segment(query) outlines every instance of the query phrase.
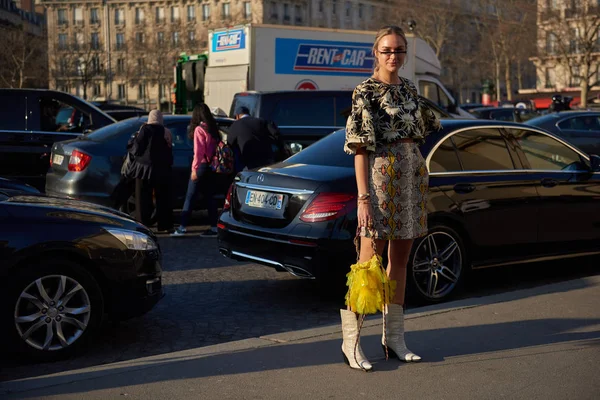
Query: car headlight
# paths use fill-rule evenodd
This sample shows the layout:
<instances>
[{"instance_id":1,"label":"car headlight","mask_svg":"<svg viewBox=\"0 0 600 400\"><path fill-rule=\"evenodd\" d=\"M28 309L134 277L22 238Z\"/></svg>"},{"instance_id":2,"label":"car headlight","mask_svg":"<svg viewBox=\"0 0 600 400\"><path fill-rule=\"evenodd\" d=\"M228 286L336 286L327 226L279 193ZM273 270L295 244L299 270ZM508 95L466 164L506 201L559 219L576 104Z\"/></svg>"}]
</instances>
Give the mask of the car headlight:
<instances>
[{"instance_id":1,"label":"car headlight","mask_svg":"<svg viewBox=\"0 0 600 400\"><path fill-rule=\"evenodd\" d=\"M146 234L139 232L127 230L115 229L108 229L107 231L125 245L128 249L133 250L138 250L145 251L156 250L158 247L154 240Z\"/></svg>"}]
</instances>

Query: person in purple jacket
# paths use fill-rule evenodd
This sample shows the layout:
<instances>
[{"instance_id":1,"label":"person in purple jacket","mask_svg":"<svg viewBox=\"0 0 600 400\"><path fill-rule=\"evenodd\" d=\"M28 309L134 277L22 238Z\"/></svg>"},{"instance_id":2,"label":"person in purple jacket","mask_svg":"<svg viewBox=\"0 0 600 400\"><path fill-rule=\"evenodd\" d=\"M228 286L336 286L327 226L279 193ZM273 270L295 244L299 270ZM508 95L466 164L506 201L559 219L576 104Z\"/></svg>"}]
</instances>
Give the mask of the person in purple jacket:
<instances>
[{"instance_id":1,"label":"person in purple jacket","mask_svg":"<svg viewBox=\"0 0 600 400\"><path fill-rule=\"evenodd\" d=\"M209 108L206 104L202 103L195 106L193 112L191 121L189 134L194 144L194 156L191 168L191 174L188 186L184 205L181 216L181 223L171 236L180 236L186 234L189 220L196 199L197 193L201 192L206 201L210 228L201 235L209 238L217 236L217 206L214 200L215 173L211 170L211 163L217 145L220 139L218 125Z\"/></svg>"}]
</instances>

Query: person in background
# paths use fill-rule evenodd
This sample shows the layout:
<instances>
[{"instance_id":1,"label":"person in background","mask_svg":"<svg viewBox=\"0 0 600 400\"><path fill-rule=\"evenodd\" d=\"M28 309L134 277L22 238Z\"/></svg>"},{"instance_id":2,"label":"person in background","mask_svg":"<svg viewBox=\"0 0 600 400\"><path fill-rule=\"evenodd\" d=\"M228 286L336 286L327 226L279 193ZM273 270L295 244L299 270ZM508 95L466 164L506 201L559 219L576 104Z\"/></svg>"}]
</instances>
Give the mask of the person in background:
<instances>
[{"instance_id":1,"label":"person in background","mask_svg":"<svg viewBox=\"0 0 600 400\"><path fill-rule=\"evenodd\" d=\"M272 145L271 134L269 130L269 122L263 119L250 116L249 108L241 106L236 109L235 114L236 121L230 126L227 136L227 142L232 148L236 157L236 170L252 169L271 164L275 161Z\"/></svg>"},{"instance_id":2,"label":"person in background","mask_svg":"<svg viewBox=\"0 0 600 400\"><path fill-rule=\"evenodd\" d=\"M195 106L193 112L191 121L189 134L194 144L194 156L191 168L191 173L184 205L181 216L181 224L171 236L179 236L183 235L187 232L187 228L196 198L198 191L202 192L203 196L206 201L210 228L201 235L207 237L215 237L217 234L217 221L218 217L216 204L214 199L215 175L211 168L211 164L215 151L217 145L220 139L220 135L217 123L209 108L206 104L202 103Z\"/></svg>"},{"instance_id":3,"label":"person in background","mask_svg":"<svg viewBox=\"0 0 600 400\"><path fill-rule=\"evenodd\" d=\"M136 219L146 225L150 225L153 208L153 192L156 200L157 231L171 231L173 226L172 217L171 187L173 158L172 153L172 134L164 125L162 113L158 110L152 110L149 114L147 124L141 127L133 142L131 152L134 157L133 164L130 168L130 176L135 179Z\"/></svg>"}]
</instances>

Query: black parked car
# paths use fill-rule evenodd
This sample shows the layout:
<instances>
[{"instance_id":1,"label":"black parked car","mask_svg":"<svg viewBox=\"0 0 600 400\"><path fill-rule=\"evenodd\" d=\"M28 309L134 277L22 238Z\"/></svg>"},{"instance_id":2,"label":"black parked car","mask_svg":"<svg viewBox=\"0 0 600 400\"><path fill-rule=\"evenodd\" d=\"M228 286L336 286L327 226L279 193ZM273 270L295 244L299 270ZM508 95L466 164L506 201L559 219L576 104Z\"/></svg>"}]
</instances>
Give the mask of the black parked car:
<instances>
[{"instance_id":1,"label":"black parked car","mask_svg":"<svg viewBox=\"0 0 600 400\"><path fill-rule=\"evenodd\" d=\"M40 193L40 191L32 186L16 180L0 177L0 190L7 190L23 192L28 193Z\"/></svg>"},{"instance_id":2,"label":"black parked car","mask_svg":"<svg viewBox=\"0 0 600 400\"><path fill-rule=\"evenodd\" d=\"M49 359L60 357L77 349L97 330L105 313L114 319L123 319L141 315L150 310L162 296L161 273L161 253L153 233L127 216L114 210L88 203L13 192L0 189L0 323L3 339L0 346L6 346L9 350Z\"/></svg>"},{"instance_id":3,"label":"black parked car","mask_svg":"<svg viewBox=\"0 0 600 400\"><path fill-rule=\"evenodd\" d=\"M114 193L121 176L121 168L126 151L127 142L147 120L147 117L127 119L76 139L56 143L52 149L52 163L46 178L46 193L53 196L77 199L112 207L115 202ZM192 116L184 115L164 115L165 126L171 130L173 137L173 175L172 186L175 207L182 207L185 198L193 156L193 143L188 137L188 127ZM217 190L222 201L232 178L229 176L222 176L217 183ZM224 137L233 120L226 118L216 118ZM122 210L128 213L133 213L134 202L132 198ZM198 202L202 202L201 195Z\"/></svg>"},{"instance_id":4,"label":"black parked car","mask_svg":"<svg viewBox=\"0 0 600 400\"><path fill-rule=\"evenodd\" d=\"M40 190L44 189L45 177L49 164L50 149L55 142L71 139L104 126L114 123L114 119L90 103L69 94L53 90L31 89L0 89L0 176L17 179L34 186Z\"/></svg>"},{"instance_id":5,"label":"black parked car","mask_svg":"<svg viewBox=\"0 0 600 400\"><path fill-rule=\"evenodd\" d=\"M301 91L257 91L235 93L230 110L230 117L235 117L235 111L240 105L248 108L251 115L275 122L278 126L285 141L290 147L293 153L299 152L318 140L338 129L345 127L347 118L351 110L352 90L321 90L317 91L309 90ZM440 118L452 118L452 116L429 100L419 95L421 100L436 112Z\"/></svg>"},{"instance_id":6,"label":"black parked car","mask_svg":"<svg viewBox=\"0 0 600 400\"><path fill-rule=\"evenodd\" d=\"M600 157L589 156L560 139L542 130L508 122L446 119L442 130L429 136L421 149L430 171L429 232L423 239L415 241L409 263L409 288L424 301L433 302L445 300L458 290L467 272L472 269L548 259L600 253ZM302 277L337 281L342 288L348 268L355 260L353 241L356 230L356 188L353 157L343 153L345 131L339 130L283 162L254 171L241 172L230 189L219 223L218 244L221 254L234 259L257 262Z\"/></svg>"},{"instance_id":7,"label":"black parked car","mask_svg":"<svg viewBox=\"0 0 600 400\"><path fill-rule=\"evenodd\" d=\"M600 111L561 111L547 114L527 121L526 124L535 127L542 128L553 133L578 147L584 151L591 154L600 154Z\"/></svg>"}]
</instances>

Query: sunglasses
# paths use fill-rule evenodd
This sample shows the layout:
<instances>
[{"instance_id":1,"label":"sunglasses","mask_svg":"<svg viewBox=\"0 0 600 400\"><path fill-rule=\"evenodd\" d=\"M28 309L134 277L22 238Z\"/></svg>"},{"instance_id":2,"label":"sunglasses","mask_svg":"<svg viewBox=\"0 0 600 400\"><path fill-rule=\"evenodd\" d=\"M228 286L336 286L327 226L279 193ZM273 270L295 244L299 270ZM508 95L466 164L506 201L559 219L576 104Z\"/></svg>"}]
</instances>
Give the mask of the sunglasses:
<instances>
[{"instance_id":1,"label":"sunglasses","mask_svg":"<svg viewBox=\"0 0 600 400\"><path fill-rule=\"evenodd\" d=\"M379 53L385 55L389 55L387 56L394 54L398 55L399 54L406 54L407 52L408 51L404 50L385 51L380 51L378 50Z\"/></svg>"}]
</instances>

